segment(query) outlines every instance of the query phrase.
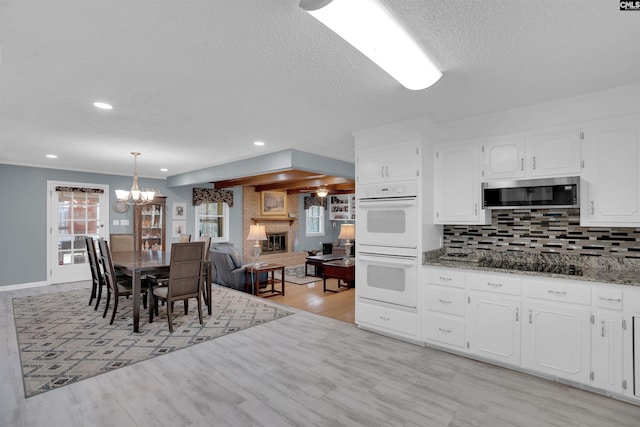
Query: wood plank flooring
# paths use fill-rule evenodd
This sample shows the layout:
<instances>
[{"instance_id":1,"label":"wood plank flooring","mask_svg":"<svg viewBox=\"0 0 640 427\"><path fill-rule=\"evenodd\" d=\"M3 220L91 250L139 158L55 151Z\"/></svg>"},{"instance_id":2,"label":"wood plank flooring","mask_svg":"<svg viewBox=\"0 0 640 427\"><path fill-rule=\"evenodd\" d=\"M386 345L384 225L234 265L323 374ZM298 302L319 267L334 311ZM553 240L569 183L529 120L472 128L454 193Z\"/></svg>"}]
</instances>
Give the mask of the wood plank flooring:
<instances>
[{"instance_id":1,"label":"wood plank flooring","mask_svg":"<svg viewBox=\"0 0 640 427\"><path fill-rule=\"evenodd\" d=\"M95 377L29 398L24 398L11 301L14 297L88 287L88 283L77 283L14 291L0 291L0 426L22 427L33 426L294 426L516 426L639 426L640 407L588 392L435 350L402 342L362 330L350 323L292 308L296 314ZM278 305L274 298L263 300Z\"/></svg>"}]
</instances>

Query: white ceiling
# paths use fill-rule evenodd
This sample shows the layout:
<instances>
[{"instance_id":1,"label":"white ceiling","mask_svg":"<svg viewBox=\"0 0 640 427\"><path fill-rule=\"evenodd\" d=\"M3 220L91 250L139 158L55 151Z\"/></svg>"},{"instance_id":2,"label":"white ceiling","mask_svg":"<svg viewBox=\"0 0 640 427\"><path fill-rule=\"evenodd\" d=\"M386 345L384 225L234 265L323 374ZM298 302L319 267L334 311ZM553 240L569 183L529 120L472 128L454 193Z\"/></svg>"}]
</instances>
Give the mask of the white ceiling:
<instances>
[{"instance_id":1,"label":"white ceiling","mask_svg":"<svg viewBox=\"0 0 640 427\"><path fill-rule=\"evenodd\" d=\"M134 164L130 151L142 151L138 167L142 177L165 177L290 147L353 162L353 131L422 116L438 123L640 82L640 12L620 12L618 0L465 0L383 0L445 73L432 88L417 92L406 90L361 54L298 7L299 0L241 0L165 1L99 0L58 1L0 0L0 163L18 164L129 175ZM99 111L91 105L96 99L113 103L113 111ZM257 149L251 143L261 139L268 145ZM58 160L44 158L47 153L58 154Z\"/></svg>"}]
</instances>

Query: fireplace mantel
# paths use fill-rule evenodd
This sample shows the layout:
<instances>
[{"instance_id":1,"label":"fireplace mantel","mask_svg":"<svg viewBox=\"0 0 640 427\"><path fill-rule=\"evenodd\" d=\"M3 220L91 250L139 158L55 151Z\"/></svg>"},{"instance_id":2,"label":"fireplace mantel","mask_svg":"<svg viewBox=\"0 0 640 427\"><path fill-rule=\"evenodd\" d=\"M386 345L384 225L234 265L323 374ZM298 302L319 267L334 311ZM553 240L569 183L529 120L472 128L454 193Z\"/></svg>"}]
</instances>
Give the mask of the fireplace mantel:
<instances>
[{"instance_id":1,"label":"fireplace mantel","mask_svg":"<svg viewBox=\"0 0 640 427\"><path fill-rule=\"evenodd\" d=\"M288 221L290 225L290 227L297 218L285 217L286 216L281 217L277 217L273 216L275 217L259 217L251 218L251 219L254 223L266 221Z\"/></svg>"}]
</instances>

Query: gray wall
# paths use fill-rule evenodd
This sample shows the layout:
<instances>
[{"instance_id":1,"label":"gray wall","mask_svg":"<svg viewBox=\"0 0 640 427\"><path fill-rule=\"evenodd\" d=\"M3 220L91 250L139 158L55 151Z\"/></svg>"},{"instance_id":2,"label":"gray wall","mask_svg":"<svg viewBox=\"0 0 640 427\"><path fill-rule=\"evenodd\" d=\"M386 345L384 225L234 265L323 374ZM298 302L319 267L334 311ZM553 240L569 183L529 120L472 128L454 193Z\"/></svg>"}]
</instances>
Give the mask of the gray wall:
<instances>
[{"instance_id":1,"label":"gray wall","mask_svg":"<svg viewBox=\"0 0 640 427\"><path fill-rule=\"evenodd\" d=\"M299 210L298 214L299 222L298 236L299 240L299 251L316 250L322 250L321 243L338 243L338 237L340 230L340 224L347 222L347 223L351 223L351 221L329 221L329 209L325 210L325 236L318 236L308 237L305 235L306 223L306 216L304 208L304 199L305 195L301 193L299 200Z\"/></svg>"},{"instance_id":2,"label":"gray wall","mask_svg":"<svg viewBox=\"0 0 640 427\"><path fill-rule=\"evenodd\" d=\"M132 177L29 167L0 164L0 196L2 200L0 207L0 286L41 282L47 281L46 267L47 217L47 181L61 181L110 185L110 204L115 198L114 189L119 188L129 189L132 183ZM164 180L141 178L139 183L145 187L158 188L167 198L167 243L177 240L171 238L171 207L173 202L187 202L187 232L195 236L195 211L192 205L192 186L167 188ZM242 189L237 187L234 191L234 207L230 208L230 234L236 247L242 247ZM112 224L114 219L129 219L129 226L110 226L110 233L125 233L133 231L133 208L124 214L116 214L109 205L109 223Z\"/></svg>"}]
</instances>

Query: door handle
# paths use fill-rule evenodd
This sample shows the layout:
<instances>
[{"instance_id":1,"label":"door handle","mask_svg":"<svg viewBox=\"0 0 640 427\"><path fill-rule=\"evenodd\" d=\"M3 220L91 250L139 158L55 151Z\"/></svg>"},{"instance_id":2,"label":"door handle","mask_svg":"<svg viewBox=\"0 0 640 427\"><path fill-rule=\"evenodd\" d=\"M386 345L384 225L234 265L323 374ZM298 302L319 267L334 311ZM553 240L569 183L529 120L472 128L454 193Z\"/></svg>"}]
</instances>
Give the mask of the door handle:
<instances>
[{"instance_id":1,"label":"door handle","mask_svg":"<svg viewBox=\"0 0 640 427\"><path fill-rule=\"evenodd\" d=\"M515 317L515 321L518 322L519 320L519 308L516 308Z\"/></svg>"}]
</instances>

